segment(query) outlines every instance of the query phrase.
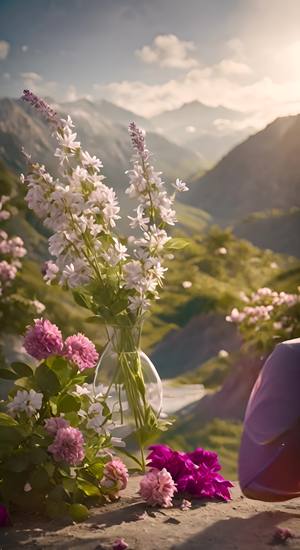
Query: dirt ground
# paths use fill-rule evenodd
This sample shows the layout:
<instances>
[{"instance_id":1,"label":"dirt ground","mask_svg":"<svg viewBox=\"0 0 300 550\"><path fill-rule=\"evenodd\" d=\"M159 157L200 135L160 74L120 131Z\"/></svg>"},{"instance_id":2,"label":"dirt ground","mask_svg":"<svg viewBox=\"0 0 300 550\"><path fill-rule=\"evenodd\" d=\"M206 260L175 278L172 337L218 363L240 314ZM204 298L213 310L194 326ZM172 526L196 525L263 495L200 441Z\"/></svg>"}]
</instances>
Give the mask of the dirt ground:
<instances>
[{"instance_id":1,"label":"dirt ground","mask_svg":"<svg viewBox=\"0 0 300 550\"><path fill-rule=\"evenodd\" d=\"M128 550L269 550L284 547L274 542L273 537L276 527L289 528L296 536L284 545L292 549L300 549L300 499L280 504L271 504L248 500L242 497L237 486L233 490L233 499L230 503L194 501L190 510L184 512L180 508L180 500L173 509L163 510L147 508L137 494L139 478L131 478L129 485L120 500L116 503L92 510L89 519L80 524L67 524L56 520L49 521L33 518L16 518L13 527L0 530L0 550L30 549L35 550L47 549L63 550L110 550L116 538L123 537L128 544ZM138 519L142 514L144 519Z\"/></svg>"}]
</instances>

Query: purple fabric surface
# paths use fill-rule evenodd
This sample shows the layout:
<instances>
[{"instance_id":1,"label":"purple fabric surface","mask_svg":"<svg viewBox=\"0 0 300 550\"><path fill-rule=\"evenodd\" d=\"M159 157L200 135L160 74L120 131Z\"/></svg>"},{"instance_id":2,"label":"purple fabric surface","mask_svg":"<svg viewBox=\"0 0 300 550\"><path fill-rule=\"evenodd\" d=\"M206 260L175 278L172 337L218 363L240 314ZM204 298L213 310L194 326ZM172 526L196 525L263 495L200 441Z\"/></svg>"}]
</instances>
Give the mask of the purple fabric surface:
<instances>
[{"instance_id":1,"label":"purple fabric surface","mask_svg":"<svg viewBox=\"0 0 300 550\"><path fill-rule=\"evenodd\" d=\"M268 485L267 489L279 493L298 493L300 484L300 468L298 478L291 467L290 470L290 477L283 475L281 480L276 469L276 461L282 468L291 466L294 455L300 453L300 429L297 424L300 418L300 338L279 344L267 360L252 391L246 411L239 460L239 481L242 489L253 486L263 487L266 479ZM274 471L274 481L268 473ZM294 487L292 475L296 476Z\"/></svg>"}]
</instances>

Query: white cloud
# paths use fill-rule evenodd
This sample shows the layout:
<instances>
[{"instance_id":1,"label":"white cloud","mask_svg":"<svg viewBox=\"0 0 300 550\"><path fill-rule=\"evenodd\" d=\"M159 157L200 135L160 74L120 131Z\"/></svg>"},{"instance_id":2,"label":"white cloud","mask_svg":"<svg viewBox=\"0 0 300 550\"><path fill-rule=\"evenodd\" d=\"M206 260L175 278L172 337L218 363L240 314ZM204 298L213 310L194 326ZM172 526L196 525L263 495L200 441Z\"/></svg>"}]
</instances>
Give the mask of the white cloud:
<instances>
[{"instance_id":1,"label":"white cloud","mask_svg":"<svg viewBox=\"0 0 300 550\"><path fill-rule=\"evenodd\" d=\"M195 50L194 42L181 40L175 34L169 34L167 35L157 35L154 39L151 46L145 46L135 51L136 56L142 60L145 64L156 64L162 67L188 69L197 66L198 64L197 60L189 55L189 54Z\"/></svg>"},{"instance_id":2,"label":"white cloud","mask_svg":"<svg viewBox=\"0 0 300 550\"><path fill-rule=\"evenodd\" d=\"M10 43L5 40L0 40L0 60L5 60L8 55L10 48Z\"/></svg>"},{"instance_id":3,"label":"white cloud","mask_svg":"<svg viewBox=\"0 0 300 550\"><path fill-rule=\"evenodd\" d=\"M109 97L111 101L138 114L148 117L158 114L163 111L180 107L185 103L197 100L207 105L216 107L221 105L253 116L253 123L259 129L266 123L278 116L296 113L300 111L300 99L299 95L300 83L300 78L282 83L276 82L269 77L255 78L251 74L251 79L246 82L220 74L216 67L201 69L192 69L180 78L169 80L162 84L147 84L140 81L130 81L114 82L105 86L95 85L95 89L104 97Z\"/></svg>"},{"instance_id":4,"label":"white cloud","mask_svg":"<svg viewBox=\"0 0 300 550\"><path fill-rule=\"evenodd\" d=\"M241 76L250 75L254 72L253 71L246 63L241 62L231 59L223 59L221 62L216 65L216 68L218 68L222 74L229 76L229 75L236 76Z\"/></svg>"},{"instance_id":5,"label":"white cloud","mask_svg":"<svg viewBox=\"0 0 300 550\"><path fill-rule=\"evenodd\" d=\"M21 75L22 79L23 77L24 83L35 82L40 82L43 80L42 76L37 73L33 72L25 72L21 73Z\"/></svg>"},{"instance_id":6,"label":"white cloud","mask_svg":"<svg viewBox=\"0 0 300 550\"><path fill-rule=\"evenodd\" d=\"M65 93L65 100L68 101L72 102L77 100L78 98L77 90L75 86L73 85L69 85Z\"/></svg>"}]
</instances>

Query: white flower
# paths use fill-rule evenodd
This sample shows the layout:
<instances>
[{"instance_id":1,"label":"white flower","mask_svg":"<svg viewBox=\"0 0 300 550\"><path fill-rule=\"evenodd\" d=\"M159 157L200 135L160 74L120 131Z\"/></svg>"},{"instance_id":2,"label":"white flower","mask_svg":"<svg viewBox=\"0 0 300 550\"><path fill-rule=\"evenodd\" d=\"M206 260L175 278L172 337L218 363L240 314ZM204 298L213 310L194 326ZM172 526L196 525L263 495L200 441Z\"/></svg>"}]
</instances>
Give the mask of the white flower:
<instances>
[{"instance_id":1,"label":"white flower","mask_svg":"<svg viewBox=\"0 0 300 550\"><path fill-rule=\"evenodd\" d=\"M193 287L192 286L192 282L187 280L182 282L182 287L186 289L189 288Z\"/></svg>"},{"instance_id":2,"label":"white flower","mask_svg":"<svg viewBox=\"0 0 300 550\"><path fill-rule=\"evenodd\" d=\"M150 218L146 216L144 218L144 209L143 205L140 204L136 209L137 216L135 217L128 216L128 219L131 220L129 224L131 228L135 229L133 228L139 227L143 230L145 231L148 229L148 225L150 221Z\"/></svg>"},{"instance_id":3,"label":"white flower","mask_svg":"<svg viewBox=\"0 0 300 550\"><path fill-rule=\"evenodd\" d=\"M186 183L181 180L182 179L177 178L175 183L171 185L179 192L185 192L189 190L189 189L186 184Z\"/></svg>"},{"instance_id":4,"label":"white flower","mask_svg":"<svg viewBox=\"0 0 300 550\"><path fill-rule=\"evenodd\" d=\"M80 286L86 284L90 280L91 274L90 269L84 260L78 258L74 260L74 262L69 264L64 267L62 274L62 281L67 283L70 288L75 288L76 286Z\"/></svg>"},{"instance_id":5,"label":"white flower","mask_svg":"<svg viewBox=\"0 0 300 550\"><path fill-rule=\"evenodd\" d=\"M139 310L142 313L148 309L150 309L149 308L151 304L150 300L146 299L144 295L140 295L138 296L129 296L129 301L130 303L128 307L134 313Z\"/></svg>"},{"instance_id":6,"label":"white flower","mask_svg":"<svg viewBox=\"0 0 300 550\"><path fill-rule=\"evenodd\" d=\"M87 428L90 429L94 430L94 431L99 434L104 432L103 424L104 424L106 420L105 416L103 416L103 407L100 403L96 402L91 405L90 406L88 410L88 414L90 417L87 422Z\"/></svg>"},{"instance_id":7,"label":"white flower","mask_svg":"<svg viewBox=\"0 0 300 550\"><path fill-rule=\"evenodd\" d=\"M89 384L85 383L81 386L76 384L75 386L75 390L73 393L79 396L85 395L90 396L91 396L92 391Z\"/></svg>"},{"instance_id":8,"label":"white flower","mask_svg":"<svg viewBox=\"0 0 300 550\"><path fill-rule=\"evenodd\" d=\"M227 358L229 355L228 351L222 349L222 351L221 349L218 353L218 357L221 358Z\"/></svg>"},{"instance_id":9,"label":"white flower","mask_svg":"<svg viewBox=\"0 0 300 550\"><path fill-rule=\"evenodd\" d=\"M103 166L102 162L95 156L91 156L87 151L81 151L81 159L83 166L85 166L89 168L93 168L94 170L98 172Z\"/></svg>"},{"instance_id":10,"label":"white flower","mask_svg":"<svg viewBox=\"0 0 300 550\"><path fill-rule=\"evenodd\" d=\"M32 487L30 483L28 481L26 484L25 482L24 489L23 488L24 492L30 492L32 489Z\"/></svg>"},{"instance_id":11,"label":"white flower","mask_svg":"<svg viewBox=\"0 0 300 550\"><path fill-rule=\"evenodd\" d=\"M144 232L144 238L136 241L136 244L143 246L146 246L155 253L156 252L160 252L163 248L166 243L170 240L170 238L164 229L158 229L155 225L151 225L148 232Z\"/></svg>"},{"instance_id":12,"label":"white flower","mask_svg":"<svg viewBox=\"0 0 300 550\"><path fill-rule=\"evenodd\" d=\"M44 280L49 284L55 279L59 271L59 267L52 261L50 260L44 264Z\"/></svg>"},{"instance_id":13,"label":"white flower","mask_svg":"<svg viewBox=\"0 0 300 550\"><path fill-rule=\"evenodd\" d=\"M164 208L162 205L160 208L160 215L163 221L169 225L175 225L175 224L177 220L176 215L176 211L169 208Z\"/></svg>"},{"instance_id":14,"label":"white flower","mask_svg":"<svg viewBox=\"0 0 300 550\"><path fill-rule=\"evenodd\" d=\"M45 309L45 305L39 301L37 300L32 300L31 303L35 309L38 314L41 314Z\"/></svg>"},{"instance_id":15,"label":"white flower","mask_svg":"<svg viewBox=\"0 0 300 550\"><path fill-rule=\"evenodd\" d=\"M221 247L217 249L216 253L220 255L226 255L228 251L227 250L225 247Z\"/></svg>"},{"instance_id":16,"label":"white flower","mask_svg":"<svg viewBox=\"0 0 300 550\"><path fill-rule=\"evenodd\" d=\"M114 267L115 266L120 262L124 260L128 257L127 250L126 246L122 245L116 238L113 238L114 244L114 245L109 247L107 251L102 254L103 257L108 264Z\"/></svg>"},{"instance_id":17,"label":"white flower","mask_svg":"<svg viewBox=\"0 0 300 550\"><path fill-rule=\"evenodd\" d=\"M25 390L18 390L16 395L12 401L7 405L8 412L13 416L15 416L19 413L24 411L28 416L32 416L42 407L43 393L37 393L32 388L29 392Z\"/></svg>"},{"instance_id":18,"label":"white flower","mask_svg":"<svg viewBox=\"0 0 300 550\"><path fill-rule=\"evenodd\" d=\"M123 271L125 283L124 287L130 289L135 288L135 287L140 281L143 276L143 271L141 263L138 261L133 261L126 263L123 267Z\"/></svg>"}]
</instances>

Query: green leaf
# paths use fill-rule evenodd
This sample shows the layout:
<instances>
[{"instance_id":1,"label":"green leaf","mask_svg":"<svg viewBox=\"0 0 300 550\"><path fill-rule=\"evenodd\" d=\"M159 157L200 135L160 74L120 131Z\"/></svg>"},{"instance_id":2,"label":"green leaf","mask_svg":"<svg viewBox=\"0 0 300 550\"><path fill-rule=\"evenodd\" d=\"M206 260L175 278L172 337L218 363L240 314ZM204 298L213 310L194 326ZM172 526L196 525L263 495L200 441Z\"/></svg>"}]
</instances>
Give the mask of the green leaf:
<instances>
[{"instance_id":1,"label":"green leaf","mask_svg":"<svg viewBox=\"0 0 300 550\"><path fill-rule=\"evenodd\" d=\"M0 413L0 426L19 426L18 422L13 418L5 413Z\"/></svg>"},{"instance_id":2,"label":"green leaf","mask_svg":"<svg viewBox=\"0 0 300 550\"><path fill-rule=\"evenodd\" d=\"M31 474L29 478L30 483L34 489L44 489L48 486L49 482L49 478L48 473L46 469L41 467L42 468L36 468Z\"/></svg>"},{"instance_id":3,"label":"green leaf","mask_svg":"<svg viewBox=\"0 0 300 550\"><path fill-rule=\"evenodd\" d=\"M23 450L20 450L16 452L16 453L9 457L9 459L5 465L6 469L12 472L16 472L19 473L24 471L27 470L29 463L29 456L28 452Z\"/></svg>"},{"instance_id":4,"label":"green leaf","mask_svg":"<svg viewBox=\"0 0 300 550\"><path fill-rule=\"evenodd\" d=\"M183 249L191 244L190 243L188 240L187 240L183 238L176 238L178 237L170 239L167 243L166 242L165 248L169 250L176 250Z\"/></svg>"},{"instance_id":5,"label":"green leaf","mask_svg":"<svg viewBox=\"0 0 300 550\"><path fill-rule=\"evenodd\" d=\"M95 485L86 481L82 480L78 480L77 484L79 489L80 489L88 496L100 496L101 493L100 492L99 488Z\"/></svg>"},{"instance_id":6,"label":"green leaf","mask_svg":"<svg viewBox=\"0 0 300 550\"><path fill-rule=\"evenodd\" d=\"M48 495L48 499L49 499L56 502L60 502L65 500L67 496L67 495L63 486L61 485L57 485L49 491Z\"/></svg>"},{"instance_id":7,"label":"green leaf","mask_svg":"<svg viewBox=\"0 0 300 550\"><path fill-rule=\"evenodd\" d=\"M59 380L62 387L64 387L71 379L77 372L77 369L72 365L65 359L60 357L56 357L54 361L52 362L51 366L51 370L53 370L57 376Z\"/></svg>"},{"instance_id":8,"label":"green leaf","mask_svg":"<svg viewBox=\"0 0 300 550\"><path fill-rule=\"evenodd\" d=\"M32 379L31 379L27 377L21 377L23 378L18 378L15 382L15 387L16 387L28 390L33 389Z\"/></svg>"},{"instance_id":9,"label":"green leaf","mask_svg":"<svg viewBox=\"0 0 300 550\"><path fill-rule=\"evenodd\" d=\"M22 434L20 430L17 426L0 426L0 441L4 443L4 442L9 443L16 445L17 445L21 442L23 438Z\"/></svg>"},{"instance_id":10,"label":"green leaf","mask_svg":"<svg viewBox=\"0 0 300 550\"><path fill-rule=\"evenodd\" d=\"M76 491L77 489L77 484L76 479L72 478L64 478L62 482L63 484L64 489L70 493L72 493Z\"/></svg>"},{"instance_id":11,"label":"green leaf","mask_svg":"<svg viewBox=\"0 0 300 550\"><path fill-rule=\"evenodd\" d=\"M97 316L91 316L84 320L88 323L97 324L105 324L105 318L104 320L101 316L95 315Z\"/></svg>"},{"instance_id":12,"label":"green leaf","mask_svg":"<svg viewBox=\"0 0 300 550\"><path fill-rule=\"evenodd\" d=\"M89 470L96 478L100 480L102 478L104 469L104 465L103 462L95 462L89 466Z\"/></svg>"},{"instance_id":13,"label":"green leaf","mask_svg":"<svg viewBox=\"0 0 300 550\"><path fill-rule=\"evenodd\" d=\"M33 375L33 371L31 368L31 367L24 363L20 362L13 362L11 365L11 367L15 373L19 375L19 377L29 377Z\"/></svg>"},{"instance_id":14,"label":"green leaf","mask_svg":"<svg viewBox=\"0 0 300 550\"><path fill-rule=\"evenodd\" d=\"M39 447L34 447L29 453L29 459L31 463L36 465L41 464L47 460L48 456L45 450Z\"/></svg>"},{"instance_id":15,"label":"green leaf","mask_svg":"<svg viewBox=\"0 0 300 550\"><path fill-rule=\"evenodd\" d=\"M58 413L62 413L75 412L79 410L81 406L81 399L72 395L65 395L60 399L59 400L57 406Z\"/></svg>"},{"instance_id":16,"label":"green leaf","mask_svg":"<svg viewBox=\"0 0 300 550\"><path fill-rule=\"evenodd\" d=\"M81 522L86 520L89 516L89 511L87 507L82 504L72 504L69 508L69 513L74 522Z\"/></svg>"},{"instance_id":17,"label":"green leaf","mask_svg":"<svg viewBox=\"0 0 300 550\"><path fill-rule=\"evenodd\" d=\"M46 504L46 513L49 518L53 519L63 517L68 513L69 506L66 502L60 501L62 502L57 502L53 500L48 500Z\"/></svg>"},{"instance_id":18,"label":"green leaf","mask_svg":"<svg viewBox=\"0 0 300 550\"><path fill-rule=\"evenodd\" d=\"M2 368L0 368L0 378L7 380L16 380L18 377L18 375L12 371L8 369Z\"/></svg>"},{"instance_id":19,"label":"green leaf","mask_svg":"<svg viewBox=\"0 0 300 550\"><path fill-rule=\"evenodd\" d=\"M87 309L89 309L89 306L87 298L84 295L77 291L73 291L73 294L72 292L75 301L78 305Z\"/></svg>"},{"instance_id":20,"label":"green leaf","mask_svg":"<svg viewBox=\"0 0 300 550\"><path fill-rule=\"evenodd\" d=\"M36 370L35 375L35 379L38 386L40 390L44 393L52 395L56 395L60 390L60 385L59 380L57 376L46 364L41 364Z\"/></svg>"}]
</instances>

